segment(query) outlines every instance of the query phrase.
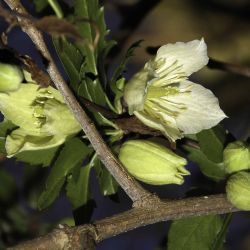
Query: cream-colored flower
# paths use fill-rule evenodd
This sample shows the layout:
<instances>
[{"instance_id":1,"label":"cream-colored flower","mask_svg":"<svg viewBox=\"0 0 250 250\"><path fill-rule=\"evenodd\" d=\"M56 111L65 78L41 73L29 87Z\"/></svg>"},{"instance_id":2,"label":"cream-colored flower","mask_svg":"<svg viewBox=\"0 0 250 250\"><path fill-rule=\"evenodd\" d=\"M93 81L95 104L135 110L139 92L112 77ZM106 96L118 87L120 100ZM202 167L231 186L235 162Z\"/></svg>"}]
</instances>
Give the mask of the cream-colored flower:
<instances>
[{"instance_id":1,"label":"cream-colored flower","mask_svg":"<svg viewBox=\"0 0 250 250\"><path fill-rule=\"evenodd\" d=\"M160 47L154 59L147 62L142 70L135 74L125 87L124 98L128 106L130 116L133 114L146 125L155 129L160 130L171 142L181 138L186 134L194 134L217 125L226 116L219 106L218 100L211 91L198 84L192 82L187 79L190 75L205 66L208 62L207 47L203 39L191 41L186 43L180 42L173 44L168 44Z\"/></svg>"},{"instance_id":2,"label":"cream-colored flower","mask_svg":"<svg viewBox=\"0 0 250 250\"><path fill-rule=\"evenodd\" d=\"M6 120L12 121L11 122L18 127L7 136L5 146L8 156L10 157L20 152L30 150L37 150L55 147L65 142L68 137L73 135L80 131L80 126L67 106L58 90L51 87L45 88L41 88L36 84L29 83L25 84L20 84L19 88L15 91L5 92L0 92L0 110L3 114Z\"/></svg>"}]
</instances>

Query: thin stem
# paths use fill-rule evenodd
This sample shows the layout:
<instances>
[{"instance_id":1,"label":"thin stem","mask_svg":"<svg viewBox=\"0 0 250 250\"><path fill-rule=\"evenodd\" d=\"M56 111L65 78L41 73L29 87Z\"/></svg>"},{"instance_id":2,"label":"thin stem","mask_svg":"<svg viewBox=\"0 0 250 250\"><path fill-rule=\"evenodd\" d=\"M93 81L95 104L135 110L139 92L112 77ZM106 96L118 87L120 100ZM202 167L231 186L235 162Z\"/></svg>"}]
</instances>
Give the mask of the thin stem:
<instances>
[{"instance_id":1,"label":"thin stem","mask_svg":"<svg viewBox=\"0 0 250 250\"><path fill-rule=\"evenodd\" d=\"M109 171L134 203L134 205L143 203L148 204L158 199L153 195L147 191L127 172L119 161L113 154L100 135L91 119L90 119L77 101L73 94L60 74L48 50L41 33L32 23L31 19L23 18L20 16L23 15L28 16L28 14L21 4L19 0L5 0L6 4L13 10L20 15L17 18L22 29L31 39L41 53L48 62L47 71L55 85L64 98L65 102L69 107L78 121L100 159Z\"/></svg>"}]
</instances>

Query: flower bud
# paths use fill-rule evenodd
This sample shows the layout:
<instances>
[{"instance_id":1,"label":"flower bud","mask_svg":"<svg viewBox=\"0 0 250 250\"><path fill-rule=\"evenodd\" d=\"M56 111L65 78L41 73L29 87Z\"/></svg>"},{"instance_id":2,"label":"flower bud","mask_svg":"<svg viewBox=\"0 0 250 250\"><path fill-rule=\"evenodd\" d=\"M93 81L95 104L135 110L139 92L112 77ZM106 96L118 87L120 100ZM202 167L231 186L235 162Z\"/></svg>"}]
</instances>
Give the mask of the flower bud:
<instances>
[{"instance_id":1,"label":"flower bud","mask_svg":"<svg viewBox=\"0 0 250 250\"><path fill-rule=\"evenodd\" d=\"M189 175L190 173L183 167L187 164L187 160L177 155L162 145L145 140L131 140L124 143L120 149L119 158L124 165L128 172L137 179L143 182L154 185L175 184L181 184L184 182L183 175Z\"/></svg>"},{"instance_id":2,"label":"flower bud","mask_svg":"<svg viewBox=\"0 0 250 250\"><path fill-rule=\"evenodd\" d=\"M227 184L226 188L227 198L234 206L242 210L250 210L250 172L242 171L231 176L228 181Z\"/></svg>"},{"instance_id":3,"label":"flower bud","mask_svg":"<svg viewBox=\"0 0 250 250\"><path fill-rule=\"evenodd\" d=\"M248 170L250 167L250 154L249 147L247 147L244 143L239 141L235 141L235 142L228 144L223 153L223 158L225 169L226 172L230 174L233 173L243 170Z\"/></svg>"},{"instance_id":4,"label":"flower bud","mask_svg":"<svg viewBox=\"0 0 250 250\"><path fill-rule=\"evenodd\" d=\"M0 63L0 92L12 91L18 89L19 86L23 79L23 75L22 72L17 66L9 64Z\"/></svg>"}]
</instances>

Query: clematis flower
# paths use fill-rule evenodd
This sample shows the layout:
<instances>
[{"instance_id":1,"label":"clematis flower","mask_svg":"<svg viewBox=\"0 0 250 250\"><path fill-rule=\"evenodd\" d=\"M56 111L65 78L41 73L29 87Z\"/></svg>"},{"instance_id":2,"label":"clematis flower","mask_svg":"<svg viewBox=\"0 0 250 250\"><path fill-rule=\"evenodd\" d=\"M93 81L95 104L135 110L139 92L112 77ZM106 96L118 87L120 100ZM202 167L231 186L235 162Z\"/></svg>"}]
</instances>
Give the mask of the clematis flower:
<instances>
[{"instance_id":1,"label":"clematis flower","mask_svg":"<svg viewBox=\"0 0 250 250\"><path fill-rule=\"evenodd\" d=\"M20 152L30 150L37 150L55 147L65 142L66 139L80 131L80 127L78 123L71 112L68 108L58 90L51 87L45 88L40 88L38 85L31 83L21 84L16 91L0 92L0 110L3 114L6 120L12 121L11 122L18 127L7 136L5 146L8 157L10 157Z\"/></svg>"},{"instance_id":2,"label":"clematis flower","mask_svg":"<svg viewBox=\"0 0 250 250\"><path fill-rule=\"evenodd\" d=\"M207 47L203 39L199 40L194 40L186 43L180 42L165 45L159 48L154 59L147 62L142 70L135 74L125 87L124 94L124 98L128 106L129 114L133 114L146 125L150 127L161 131L170 141L174 142L178 139L182 138L185 134L194 134L217 125L226 116L219 106L218 100L211 91L198 84L192 82L188 80L188 76L205 66L208 62Z\"/></svg>"}]
</instances>

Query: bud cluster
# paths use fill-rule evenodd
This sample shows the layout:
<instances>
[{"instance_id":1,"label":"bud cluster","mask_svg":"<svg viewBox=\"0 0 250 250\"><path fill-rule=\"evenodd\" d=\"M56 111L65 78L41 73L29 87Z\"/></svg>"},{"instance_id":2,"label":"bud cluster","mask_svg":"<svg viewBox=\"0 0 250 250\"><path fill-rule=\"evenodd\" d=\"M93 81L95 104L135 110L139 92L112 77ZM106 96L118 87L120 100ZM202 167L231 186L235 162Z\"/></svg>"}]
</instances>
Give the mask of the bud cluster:
<instances>
[{"instance_id":1,"label":"bud cluster","mask_svg":"<svg viewBox=\"0 0 250 250\"><path fill-rule=\"evenodd\" d=\"M223 153L224 162L225 170L228 174L231 174L227 182L226 188L227 198L234 206L240 209L245 210L250 210L250 171L249 173L250 165L250 147L244 143L240 141L235 141L235 142L228 144Z\"/></svg>"}]
</instances>

